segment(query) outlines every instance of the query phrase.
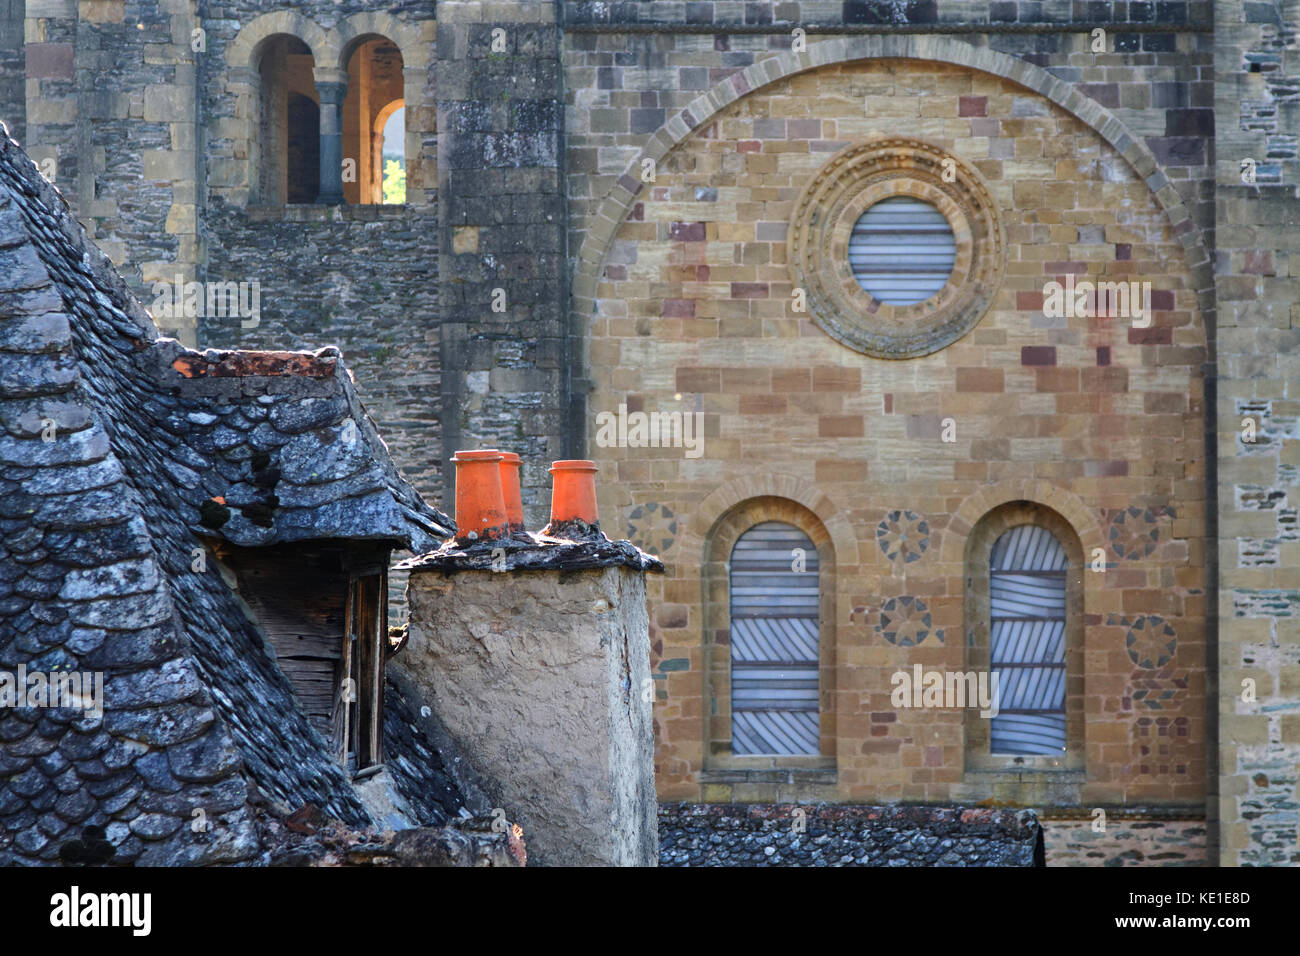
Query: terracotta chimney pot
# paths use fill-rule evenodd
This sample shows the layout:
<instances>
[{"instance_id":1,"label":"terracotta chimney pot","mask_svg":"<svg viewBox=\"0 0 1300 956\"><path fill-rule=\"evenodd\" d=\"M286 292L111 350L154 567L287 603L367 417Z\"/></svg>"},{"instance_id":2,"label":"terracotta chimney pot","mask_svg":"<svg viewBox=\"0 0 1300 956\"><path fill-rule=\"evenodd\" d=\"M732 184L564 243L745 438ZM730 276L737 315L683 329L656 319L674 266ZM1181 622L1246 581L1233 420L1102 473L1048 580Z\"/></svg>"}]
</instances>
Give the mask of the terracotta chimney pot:
<instances>
[{"instance_id":1,"label":"terracotta chimney pot","mask_svg":"<svg viewBox=\"0 0 1300 956\"><path fill-rule=\"evenodd\" d=\"M554 462L550 470L553 477L552 502L550 520L546 533L565 536L598 530L595 479L598 466L591 460L563 460Z\"/></svg>"},{"instance_id":2,"label":"terracotta chimney pot","mask_svg":"<svg viewBox=\"0 0 1300 956\"><path fill-rule=\"evenodd\" d=\"M502 538L508 533L508 521L501 480L502 453L494 449L455 452L451 459L456 469L455 514L457 529L456 540L463 545Z\"/></svg>"},{"instance_id":3,"label":"terracotta chimney pot","mask_svg":"<svg viewBox=\"0 0 1300 956\"><path fill-rule=\"evenodd\" d=\"M501 452L502 458L500 465L501 482L509 532L514 533L525 533L521 494L520 470L521 462L519 454L509 452Z\"/></svg>"}]
</instances>

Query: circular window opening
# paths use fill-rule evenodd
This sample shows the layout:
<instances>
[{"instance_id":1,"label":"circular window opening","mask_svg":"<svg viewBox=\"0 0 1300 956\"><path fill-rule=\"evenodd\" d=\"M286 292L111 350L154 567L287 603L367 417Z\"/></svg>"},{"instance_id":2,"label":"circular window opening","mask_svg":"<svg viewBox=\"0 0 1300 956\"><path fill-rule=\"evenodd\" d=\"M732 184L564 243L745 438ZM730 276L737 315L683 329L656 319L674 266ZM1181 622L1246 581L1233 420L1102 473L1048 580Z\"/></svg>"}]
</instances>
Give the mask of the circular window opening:
<instances>
[{"instance_id":1,"label":"circular window opening","mask_svg":"<svg viewBox=\"0 0 1300 956\"><path fill-rule=\"evenodd\" d=\"M947 218L930 203L901 195L877 202L864 212L854 225L849 244L849 262L854 277L864 290L882 303L904 307L924 302L944 287L953 271L956 257L956 239Z\"/></svg>"}]
</instances>

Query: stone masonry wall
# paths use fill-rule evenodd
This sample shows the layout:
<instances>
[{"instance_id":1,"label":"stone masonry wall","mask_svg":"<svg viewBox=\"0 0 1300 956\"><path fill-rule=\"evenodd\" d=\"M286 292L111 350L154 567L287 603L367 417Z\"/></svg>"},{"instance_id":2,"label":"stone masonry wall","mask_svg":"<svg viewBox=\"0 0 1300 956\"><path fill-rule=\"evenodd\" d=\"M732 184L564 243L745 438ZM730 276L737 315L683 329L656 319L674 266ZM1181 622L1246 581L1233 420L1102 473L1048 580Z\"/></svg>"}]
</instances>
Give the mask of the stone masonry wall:
<instances>
[{"instance_id":1,"label":"stone masonry wall","mask_svg":"<svg viewBox=\"0 0 1300 956\"><path fill-rule=\"evenodd\" d=\"M25 52L23 38L26 0L0 0L0 121L6 125L11 136L21 142L25 140L26 113L25 92L26 83Z\"/></svg>"},{"instance_id":2,"label":"stone masonry wall","mask_svg":"<svg viewBox=\"0 0 1300 956\"><path fill-rule=\"evenodd\" d=\"M1205 820L1168 820L1156 815L1110 813L1101 829L1097 825L1100 821L1055 819L1049 811L1040 813L1046 848L1046 866L1161 866L1194 867L1214 865L1207 852L1207 829Z\"/></svg>"},{"instance_id":3,"label":"stone masonry wall","mask_svg":"<svg viewBox=\"0 0 1300 956\"><path fill-rule=\"evenodd\" d=\"M493 447L521 454L524 510L535 528L545 523L549 461L577 456L567 451L578 429L570 418L570 343L567 324L562 79L555 5L541 0L494 3L440 2L437 56L440 142L442 324L441 337L444 458L459 448Z\"/></svg>"},{"instance_id":4,"label":"stone masonry wall","mask_svg":"<svg viewBox=\"0 0 1300 956\"><path fill-rule=\"evenodd\" d=\"M1300 127L1294 92L1281 96L1280 80L1300 74L1300 2L1284 2L1217 5L1218 134L1221 144L1218 167L1219 453L1220 575L1219 620L1220 789L1218 807L1221 830L1220 865L1294 865L1300 863L1300 534L1295 496L1300 490L1300 255L1300 204L1294 146ZM1240 160L1259 159L1256 187L1241 183ZM1291 155L1274 159L1263 177L1264 158L1277 149L1283 139ZM1261 103L1273 102L1271 122L1259 123Z\"/></svg>"},{"instance_id":5,"label":"stone masonry wall","mask_svg":"<svg viewBox=\"0 0 1300 956\"><path fill-rule=\"evenodd\" d=\"M698 459L679 448L592 447L590 453L619 479L601 484L602 515L667 561L668 576L650 581L656 664L665 674L656 714L661 798L697 799L735 781L711 779L705 714L717 721L727 677L708 671L710 647L726 647L727 626L701 598L702 558L719 519L770 497L794 502L813 514L810 536L829 540L836 568L823 584L835 597L823 625L835 648L824 706L830 733L822 756L836 760L835 800L945 802L1029 797L1015 777L967 773L961 715L890 708L891 673L917 665L967 667L964 635L965 542L979 519L1005 501L1034 500L1066 517L1089 559L1100 545L1109 561L1106 573L1083 573L1087 774L1033 799L1198 802L1204 793L1205 516L1202 381L1205 340L1194 275L1159 203L1126 162L1085 125L1011 82L951 65L884 59L823 67L772 84L730 105L665 158L613 241L591 322L592 410L686 411L703 414L704 444ZM992 307L971 333L932 355L900 362L869 358L838 344L793 307L785 227L802 184L845 143L887 135L912 135L938 143L981 172L1002 214L1008 263ZM1154 311L1149 329L1115 317L1055 319L1043 315L1043 283L1064 273L1150 282ZM1169 646L1147 660L1133 644L1154 626ZM899 533L911 533L911 557L889 546ZM952 444L940 440L945 418L957 429ZM900 608L916 609L901 630Z\"/></svg>"},{"instance_id":6,"label":"stone masonry wall","mask_svg":"<svg viewBox=\"0 0 1300 956\"><path fill-rule=\"evenodd\" d=\"M1037 866L1042 865L1042 828L1032 811L913 807L687 804L664 804L659 808L660 866L788 866L792 867L889 866Z\"/></svg>"},{"instance_id":7,"label":"stone masonry wall","mask_svg":"<svg viewBox=\"0 0 1300 956\"><path fill-rule=\"evenodd\" d=\"M196 56L191 45L192 30L198 25L192 0L141 2L134 0L38 0L25 6L26 124L24 146L39 166L54 161L54 180L93 240L109 255L134 292L148 303L149 282L180 272L189 280L196 279L199 259L197 224ZM193 320L167 326L166 331L194 343Z\"/></svg>"}]
</instances>

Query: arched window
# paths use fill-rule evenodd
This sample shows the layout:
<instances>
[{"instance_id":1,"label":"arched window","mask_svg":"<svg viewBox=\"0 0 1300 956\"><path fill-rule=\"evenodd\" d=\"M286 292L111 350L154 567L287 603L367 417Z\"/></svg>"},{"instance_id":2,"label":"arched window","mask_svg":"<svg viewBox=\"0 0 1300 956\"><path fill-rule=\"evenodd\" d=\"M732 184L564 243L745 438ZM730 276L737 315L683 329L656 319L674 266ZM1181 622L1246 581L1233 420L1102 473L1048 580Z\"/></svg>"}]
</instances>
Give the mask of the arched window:
<instances>
[{"instance_id":1,"label":"arched window","mask_svg":"<svg viewBox=\"0 0 1300 956\"><path fill-rule=\"evenodd\" d=\"M313 73L314 61L311 51L301 39L281 33L264 41L259 62L259 134L253 159L257 173L257 194L260 202L270 205L317 202L320 185L320 109Z\"/></svg>"},{"instance_id":2,"label":"arched window","mask_svg":"<svg viewBox=\"0 0 1300 956\"><path fill-rule=\"evenodd\" d=\"M811 539L795 526L770 520L756 525L740 535L731 553L729 582L730 590L731 709L732 751L734 755L815 755L819 753L819 631L820 605L818 553Z\"/></svg>"},{"instance_id":3,"label":"arched window","mask_svg":"<svg viewBox=\"0 0 1300 956\"><path fill-rule=\"evenodd\" d=\"M998 678L999 713L990 722L990 753L997 755L1060 755L1067 749L1066 685L1067 577L1069 565L1066 553L1054 535L1044 527L1026 524L1007 529L993 545L989 563L990 669Z\"/></svg>"},{"instance_id":4,"label":"arched window","mask_svg":"<svg viewBox=\"0 0 1300 956\"><path fill-rule=\"evenodd\" d=\"M344 165L343 188L345 201L351 204L380 204L385 202L385 166L390 168L388 193L393 202L404 201L405 152L404 147L405 131L403 57L397 45L383 36L369 35L359 39L347 59L348 85L342 108L343 161ZM398 178L402 180L401 199L396 199Z\"/></svg>"},{"instance_id":5,"label":"arched window","mask_svg":"<svg viewBox=\"0 0 1300 956\"><path fill-rule=\"evenodd\" d=\"M303 94L290 92L288 104L287 142L287 202L291 204L308 204L316 202L320 184L320 109L316 102Z\"/></svg>"}]
</instances>

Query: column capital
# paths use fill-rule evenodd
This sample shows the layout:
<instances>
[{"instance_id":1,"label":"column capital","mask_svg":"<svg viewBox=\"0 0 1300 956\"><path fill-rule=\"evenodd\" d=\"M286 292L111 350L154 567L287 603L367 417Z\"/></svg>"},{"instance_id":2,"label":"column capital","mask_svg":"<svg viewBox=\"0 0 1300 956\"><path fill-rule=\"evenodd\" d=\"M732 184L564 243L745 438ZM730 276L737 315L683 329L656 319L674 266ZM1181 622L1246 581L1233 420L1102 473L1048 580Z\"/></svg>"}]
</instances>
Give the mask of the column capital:
<instances>
[{"instance_id":1,"label":"column capital","mask_svg":"<svg viewBox=\"0 0 1300 956\"><path fill-rule=\"evenodd\" d=\"M326 95L326 88L332 89L337 88L345 92L348 84L348 72L343 68L315 66L313 70L313 76L317 89L318 94L324 99ZM342 99L341 93L338 99Z\"/></svg>"}]
</instances>

